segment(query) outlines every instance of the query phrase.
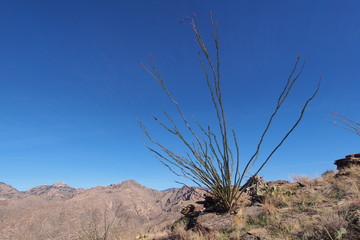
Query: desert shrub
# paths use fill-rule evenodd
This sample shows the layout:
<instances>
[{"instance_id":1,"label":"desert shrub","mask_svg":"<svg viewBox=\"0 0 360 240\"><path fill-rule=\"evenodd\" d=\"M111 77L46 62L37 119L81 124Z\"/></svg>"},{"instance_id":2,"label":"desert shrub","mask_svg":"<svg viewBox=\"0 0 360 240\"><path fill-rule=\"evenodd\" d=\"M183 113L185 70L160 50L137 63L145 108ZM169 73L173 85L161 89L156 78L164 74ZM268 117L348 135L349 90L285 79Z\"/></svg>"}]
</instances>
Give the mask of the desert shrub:
<instances>
[{"instance_id":1,"label":"desert shrub","mask_svg":"<svg viewBox=\"0 0 360 240\"><path fill-rule=\"evenodd\" d=\"M347 172L347 176L341 176L329 177L325 177L326 180L327 178L327 186L324 191L324 195L332 199L338 200L351 197L356 197L360 198L360 176L358 168L354 167L355 168L348 169Z\"/></svg>"},{"instance_id":2,"label":"desert shrub","mask_svg":"<svg viewBox=\"0 0 360 240\"><path fill-rule=\"evenodd\" d=\"M347 232L347 237L350 239L356 239L357 236L360 236L360 202L357 198L355 201L352 201L343 206L339 209L338 213L347 223L347 228L346 226Z\"/></svg>"},{"instance_id":3,"label":"desert shrub","mask_svg":"<svg viewBox=\"0 0 360 240\"><path fill-rule=\"evenodd\" d=\"M256 228L260 228L264 227L268 225L269 221L268 215L265 212L256 216L252 216L247 219L246 220L244 225L244 229L247 230L253 229Z\"/></svg>"},{"instance_id":4,"label":"desert shrub","mask_svg":"<svg viewBox=\"0 0 360 240\"><path fill-rule=\"evenodd\" d=\"M319 224L317 227L316 231L314 231L314 236L318 239L344 239L345 236L347 232L346 228L347 224L345 220L335 213L330 213L332 214L325 214L323 217L322 215L320 221L319 219Z\"/></svg>"},{"instance_id":5,"label":"desert shrub","mask_svg":"<svg viewBox=\"0 0 360 240\"><path fill-rule=\"evenodd\" d=\"M171 230L177 229L180 228L186 228L186 226L187 226L189 222L189 218L184 216L180 218L175 221L171 226Z\"/></svg>"},{"instance_id":6,"label":"desert shrub","mask_svg":"<svg viewBox=\"0 0 360 240\"><path fill-rule=\"evenodd\" d=\"M272 214L270 218L266 227L270 235L282 239L291 239L289 238L292 234L292 232L294 228L294 223L290 220L292 219L287 219L279 214Z\"/></svg>"},{"instance_id":7,"label":"desert shrub","mask_svg":"<svg viewBox=\"0 0 360 240\"><path fill-rule=\"evenodd\" d=\"M327 170L321 174L321 177L325 178L326 177L334 177L335 173L336 174L335 170Z\"/></svg>"},{"instance_id":8,"label":"desert shrub","mask_svg":"<svg viewBox=\"0 0 360 240\"><path fill-rule=\"evenodd\" d=\"M177 224L172 226L171 232L163 239L175 240L187 240L185 239L192 240L203 240L207 238L200 232L196 231L187 231L186 229L186 225L187 225L186 221L182 221L184 222L177 222Z\"/></svg>"},{"instance_id":9,"label":"desert shrub","mask_svg":"<svg viewBox=\"0 0 360 240\"><path fill-rule=\"evenodd\" d=\"M311 208L318 205L319 201L319 195L317 194L307 194L304 196L300 196L302 197L297 198L296 205L299 210L302 211L310 210L311 212Z\"/></svg>"},{"instance_id":10,"label":"desert shrub","mask_svg":"<svg viewBox=\"0 0 360 240\"><path fill-rule=\"evenodd\" d=\"M306 182L310 180L310 177L309 177L305 175L299 175L293 174L292 173L291 178L294 182Z\"/></svg>"},{"instance_id":11,"label":"desert shrub","mask_svg":"<svg viewBox=\"0 0 360 240\"><path fill-rule=\"evenodd\" d=\"M115 238L113 231L113 226L115 218L107 208L102 211L96 208L91 208L83 211L80 215L78 220L80 224L80 227L77 232L75 239L80 240L111 240Z\"/></svg>"},{"instance_id":12,"label":"desert shrub","mask_svg":"<svg viewBox=\"0 0 360 240\"><path fill-rule=\"evenodd\" d=\"M260 151L275 118L278 114L294 85L301 75L304 65L299 66L300 58L298 57L294 66L290 73L283 89L279 95L275 106L260 137L253 155L249 160L245 161L243 167L240 163L239 147L236 133L227 117L225 110L221 85L221 75L220 48L217 24L213 19L211 14L210 19L212 30L212 38L214 45L215 57L213 58L202 35L196 18L187 18L183 22L189 22L195 35L200 65L204 73L207 86L211 97L211 101L217 121L217 128L202 125L196 120L192 123L184 113L180 105L167 87L162 75L154 63L149 67L143 64L144 68L155 82L162 88L169 100L173 103L180 118L180 122L184 125L185 132L168 112L164 111L165 121L156 116L152 117L164 130L178 138L187 150L184 154L177 153L157 141L152 137L143 123L139 121L140 127L153 145L147 147L160 161L176 175L190 179L195 184L206 188L215 196L225 210L230 212L243 191L241 187L243 181L259 158ZM251 175L256 176L299 124L310 101L314 99L318 91L319 86L310 97L304 103L297 119L266 157L259 163L259 167ZM198 128L191 127L194 123Z\"/></svg>"},{"instance_id":13,"label":"desert shrub","mask_svg":"<svg viewBox=\"0 0 360 240\"><path fill-rule=\"evenodd\" d=\"M283 208L288 207L292 204L290 200L293 193L293 192L283 188L275 186L272 186L268 188L259 193L260 194L265 197L264 198L264 207L267 212L271 213L275 212L277 208Z\"/></svg>"}]
</instances>

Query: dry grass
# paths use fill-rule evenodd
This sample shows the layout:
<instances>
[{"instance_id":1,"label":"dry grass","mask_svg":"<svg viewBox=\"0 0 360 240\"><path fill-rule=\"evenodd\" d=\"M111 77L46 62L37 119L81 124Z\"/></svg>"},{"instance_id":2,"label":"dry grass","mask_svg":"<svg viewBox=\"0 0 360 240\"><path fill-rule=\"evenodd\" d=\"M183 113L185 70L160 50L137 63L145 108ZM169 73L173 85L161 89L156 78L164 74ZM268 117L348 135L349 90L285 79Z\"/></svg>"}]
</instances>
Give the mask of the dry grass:
<instances>
[{"instance_id":1,"label":"dry grass","mask_svg":"<svg viewBox=\"0 0 360 240\"><path fill-rule=\"evenodd\" d=\"M293 183L287 185L282 188L272 188L266 194L263 206L265 210L265 215L256 220L252 220L253 227L265 227L272 238L287 239L357 239L360 235L360 188L360 168L347 169L343 176L334 172L328 172L321 178L311 180L307 178L297 177L292 178L298 182L305 182L305 185Z\"/></svg>"},{"instance_id":2,"label":"dry grass","mask_svg":"<svg viewBox=\"0 0 360 240\"><path fill-rule=\"evenodd\" d=\"M310 177L309 177L305 175L301 175L293 174L292 173L291 178L294 182L306 182L310 181Z\"/></svg>"},{"instance_id":3,"label":"dry grass","mask_svg":"<svg viewBox=\"0 0 360 240\"><path fill-rule=\"evenodd\" d=\"M340 239L359 239L360 233L360 168L353 168L342 172L341 175L333 171L329 171L323 174L321 178L311 180L302 176L297 176L293 178L296 182L280 185L272 184L262 193L264 197L264 202L255 208L262 211L254 211L249 213L249 207L242 207L233 220L234 226L226 232L221 232L215 231L206 235L190 231L186 231L181 227L172 232L169 239L193 239L197 240L214 239L240 239L247 234L251 234L258 238L260 236L266 239L275 239L290 240L297 239L304 240L327 239L331 240Z\"/></svg>"}]
</instances>

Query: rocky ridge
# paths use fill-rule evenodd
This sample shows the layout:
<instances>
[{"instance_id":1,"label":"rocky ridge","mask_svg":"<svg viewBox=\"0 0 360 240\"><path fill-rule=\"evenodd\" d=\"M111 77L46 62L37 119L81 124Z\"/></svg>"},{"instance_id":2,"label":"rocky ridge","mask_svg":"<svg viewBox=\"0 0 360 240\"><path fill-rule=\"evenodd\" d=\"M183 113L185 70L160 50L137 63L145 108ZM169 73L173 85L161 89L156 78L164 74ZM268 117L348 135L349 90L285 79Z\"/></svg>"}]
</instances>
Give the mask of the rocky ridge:
<instances>
[{"instance_id":1,"label":"rocky ridge","mask_svg":"<svg viewBox=\"0 0 360 240\"><path fill-rule=\"evenodd\" d=\"M19 191L13 187L9 185L2 182L0 182L0 200L11 199L17 199L22 198L25 194Z\"/></svg>"},{"instance_id":2,"label":"rocky ridge","mask_svg":"<svg viewBox=\"0 0 360 240\"><path fill-rule=\"evenodd\" d=\"M50 185L43 185L32 188L24 192L20 192L11 186L4 183L0 183L0 230L0 240L10 239L14 240L19 239L26 235L28 240L49 239L45 236L52 236L51 239L58 240L64 239L64 235L68 237L75 237L86 232L83 228L93 222L102 225L105 220L113 223L112 232L127 238L143 232L149 233L161 231L181 216L180 211L185 206L198 200L202 197L204 191L197 188L189 187L159 191L147 188L133 180L130 180L107 186L100 186L88 189L76 189L61 182Z\"/></svg>"}]
</instances>

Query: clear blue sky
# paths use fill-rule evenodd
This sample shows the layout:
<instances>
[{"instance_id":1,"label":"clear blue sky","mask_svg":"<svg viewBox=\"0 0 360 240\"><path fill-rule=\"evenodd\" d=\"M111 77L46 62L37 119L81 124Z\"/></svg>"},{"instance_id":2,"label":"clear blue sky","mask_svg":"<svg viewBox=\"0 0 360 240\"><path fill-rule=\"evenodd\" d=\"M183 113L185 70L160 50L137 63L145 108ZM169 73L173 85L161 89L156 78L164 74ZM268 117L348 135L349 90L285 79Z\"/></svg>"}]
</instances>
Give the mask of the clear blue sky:
<instances>
[{"instance_id":1,"label":"clear blue sky","mask_svg":"<svg viewBox=\"0 0 360 240\"><path fill-rule=\"evenodd\" d=\"M288 179L291 174L306 174L312 177L318 176L325 170L334 168L333 161L348 154L360 152L359 137L332 125L328 119L328 110L334 110L359 121L360 57L360 1L338 1L331 0L317 1L216 1L132 0L110 1L0 1L0 5L0 180L22 190L38 185L63 181L72 186L85 188L133 179L148 187L162 189L178 186L174 181L179 180L155 159L142 145L146 139L135 121L140 118L158 138L181 152L181 148L152 122L151 115L161 115L162 107L174 111L159 87L150 80L139 63L150 63L149 54L153 55L172 92L187 114L194 115L205 124L215 121L209 106L210 100L197 58L192 30L188 24L179 24L180 20L196 12L206 39L210 30L208 14L211 9L219 24L225 108L238 134L243 162L253 153L260 133L276 102L277 97L298 55L307 60L306 68L274 126L264 148L263 158L297 115L302 102L311 94L322 74L323 80L320 92L309 108L302 123L260 174L267 179Z\"/></svg>"}]
</instances>

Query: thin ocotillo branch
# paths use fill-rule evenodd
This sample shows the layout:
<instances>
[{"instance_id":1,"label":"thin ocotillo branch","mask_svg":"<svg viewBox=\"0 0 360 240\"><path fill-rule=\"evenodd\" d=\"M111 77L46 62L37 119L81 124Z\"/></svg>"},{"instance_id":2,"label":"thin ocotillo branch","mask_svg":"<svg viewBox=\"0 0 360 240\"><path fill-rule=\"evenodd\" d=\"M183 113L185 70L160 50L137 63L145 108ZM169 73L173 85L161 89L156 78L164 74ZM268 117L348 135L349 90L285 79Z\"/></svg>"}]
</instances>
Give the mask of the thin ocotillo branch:
<instances>
[{"instance_id":1,"label":"thin ocotillo branch","mask_svg":"<svg viewBox=\"0 0 360 240\"><path fill-rule=\"evenodd\" d=\"M354 133L360 136L360 122L357 122L336 112L331 111L330 113L331 113L334 119L333 124L344 129Z\"/></svg>"},{"instance_id":2,"label":"thin ocotillo branch","mask_svg":"<svg viewBox=\"0 0 360 240\"><path fill-rule=\"evenodd\" d=\"M240 179L240 183L242 182L243 178L246 174L251 166L255 163L257 159L262 145L266 135L268 131L269 130L273 120L277 114L281 107L285 101L294 84L298 79L304 67L304 62L299 72L294 79L292 79L294 74L296 71L299 63L300 57L298 57L294 66L287 80L287 81L283 90L279 96L276 107L273 113L272 113L264 130L257 145L256 151L255 152L247 163L241 178Z\"/></svg>"},{"instance_id":3,"label":"thin ocotillo branch","mask_svg":"<svg viewBox=\"0 0 360 240\"><path fill-rule=\"evenodd\" d=\"M163 110L166 122L157 117L152 117L164 130L177 137L186 147L187 151L183 156L176 153L152 138L143 123L139 120L139 125L152 144L161 150L157 150L149 146L145 146L172 172L178 176L187 178L197 185L206 187L219 201L223 206L226 211L230 211L241 194L241 185L244 178L247 173L257 160L262 146L275 117L286 100L294 85L299 78L304 67L304 62L298 71L298 67L300 58L298 57L283 89L279 96L275 109L271 115L257 145L255 152L252 156L246 163L242 172L240 172L240 152L236 133L230 121L226 115L222 97L220 63L220 47L217 23L213 19L211 14L210 19L210 23L212 27L212 37L214 41L214 49L217 57L213 60L200 31L199 25L195 18L188 18L184 21L189 21L195 35L196 41L198 48L198 57L200 64L205 76L205 80L208 88L216 116L217 122L215 130L209 125L204 128L195 118L194 122L198 125L196 130L192 127L181 107L167 87L163 78L159 71L153 63L151 67L143 66L152 78L162 89L170 100L175 106L185 128L190 133L190 137L179 128L178 124L168 112ZM255 173L256 176L260 171L298 125L302 119L305 111L309 103L317 94L319 86L311 97L307 99L296 122L294 124L260 166ZM220 135L215 133L220 131Z\"/></svg>"}]
</instances>

